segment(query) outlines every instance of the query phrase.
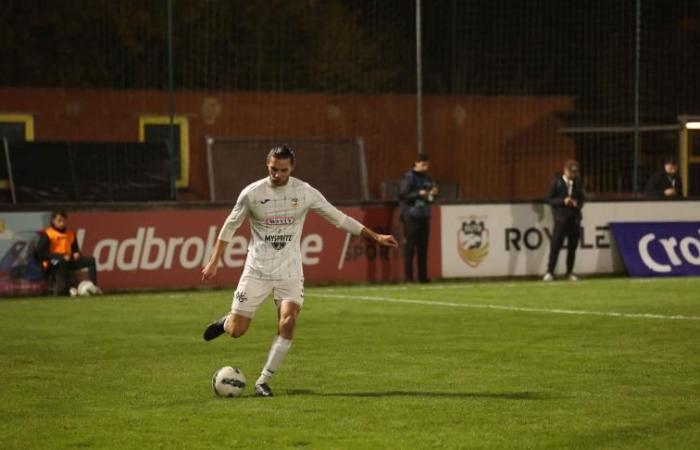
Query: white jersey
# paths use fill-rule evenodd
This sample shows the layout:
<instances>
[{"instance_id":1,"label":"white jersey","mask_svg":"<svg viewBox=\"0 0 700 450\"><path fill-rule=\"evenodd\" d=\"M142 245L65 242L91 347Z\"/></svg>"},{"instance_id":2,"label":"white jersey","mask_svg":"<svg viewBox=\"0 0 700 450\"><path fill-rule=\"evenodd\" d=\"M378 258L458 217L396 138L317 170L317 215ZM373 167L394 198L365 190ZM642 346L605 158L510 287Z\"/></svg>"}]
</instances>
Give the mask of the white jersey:
<instances>
[{"instance_id":1,"label":"white jersey","mask_svg":"<svg viewBox=\"0 0 700 450\"><path fill-rule=\"evenodd\" d=\"M275 186L267 176L251 184L242 190L233 209L225 221L218 237L221 240L229 242L246 217L250 218L251 236L243 275L261 279L274 280L296 278L303 279L300 245L300 240L304 222L309 209L313 211L332 224L356 235L361 233L363 225L340 211L328 202L320 192L309 184L290 176L285 186Z\"/></svg>"}]
</instances>

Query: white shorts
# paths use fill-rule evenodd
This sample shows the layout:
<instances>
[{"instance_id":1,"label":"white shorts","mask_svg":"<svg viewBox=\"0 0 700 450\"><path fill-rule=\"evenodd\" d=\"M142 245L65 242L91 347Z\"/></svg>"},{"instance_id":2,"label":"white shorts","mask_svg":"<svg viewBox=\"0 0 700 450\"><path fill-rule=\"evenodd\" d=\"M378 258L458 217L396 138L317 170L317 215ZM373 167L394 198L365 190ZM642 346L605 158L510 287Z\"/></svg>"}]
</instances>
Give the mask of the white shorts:
<instances>
[{"instance_id":1,"label":"white shorts","mask_svg":"<svg viewBox=\"0 0 700 450\"><path fill-rule=\"evenodd\" d=\"M290 301L303 307L304 296L303 289L303 279L268 280L264 280L247 276L242 276L239 282L233 297L231 309L233 313L252 318L255 314L257 310L272 292L275 303L278 307L282 301Z\"/></svg>"}]
</instances>

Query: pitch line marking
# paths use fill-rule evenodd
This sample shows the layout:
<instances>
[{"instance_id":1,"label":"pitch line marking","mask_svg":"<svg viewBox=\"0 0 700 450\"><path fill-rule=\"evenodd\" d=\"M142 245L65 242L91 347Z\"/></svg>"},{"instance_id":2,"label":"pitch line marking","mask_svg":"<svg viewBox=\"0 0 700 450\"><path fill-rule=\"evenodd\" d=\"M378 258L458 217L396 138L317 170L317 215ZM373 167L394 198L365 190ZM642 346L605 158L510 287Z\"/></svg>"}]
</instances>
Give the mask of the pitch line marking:
<instances>
[{"instance_id":1,"label":"pitch line marking","mask_svg":"<svg viewBox=\"0 0 700 450\"><path fill-rule=\"evenodd\" d=\"M666 320L681 320L700 321L700 316L668 315L645 313L627 313L581 310L554 309L521 307L506 305L455 303L449 302L431 301L416 299L406 299L385 297L365 296L359 296L336 294L307 294L308 297L332 298L346 300L362 300L378 302L412 304L479 309L487 309L511 311L574 315L585 315L611 317L636 318Z\"/></svg>"}]
</instances>

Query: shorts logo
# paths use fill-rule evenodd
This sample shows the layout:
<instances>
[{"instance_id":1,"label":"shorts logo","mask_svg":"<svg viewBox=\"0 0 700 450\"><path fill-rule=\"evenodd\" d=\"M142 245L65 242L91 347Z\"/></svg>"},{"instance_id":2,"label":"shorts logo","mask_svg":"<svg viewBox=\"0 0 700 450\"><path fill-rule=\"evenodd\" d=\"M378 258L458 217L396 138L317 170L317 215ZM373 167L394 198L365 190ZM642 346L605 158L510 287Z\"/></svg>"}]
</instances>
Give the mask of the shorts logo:
<instances>
[{"instance_id":1,"label":"shorts logo","mask_svg":"<svg viewBox=\"0 0 700 450\"><path fill-rule=\"evenodd\" d=\"M457 248L460 258L469 266L475 268L488 256L489 246L489 231L485 226L485 222L479 218L472 216L462 221L460 229L457 232Z\"/></svg>"},{"instance_id":2,"label":"shorts logo","mask_svg":"<svg viewBox=\"0 0 700 450\"><path fill-rule=\"evenodd\" d=\"M247 301L248 300L247 297L246 293L243 291L236 291L235 296L236 301L240 302L238 303L243 303Z\"/></svg>"},{"instance_id":3,"label":"shorts logo","mask_svg":"<svg viewBox=\"0 0 700 450\"><path fill-rule=\"evenodd\" d=\"M270 201L269 197L268 199L261 200L260 202L261 204L265 204Z\"/></svg>"}]
</instances>

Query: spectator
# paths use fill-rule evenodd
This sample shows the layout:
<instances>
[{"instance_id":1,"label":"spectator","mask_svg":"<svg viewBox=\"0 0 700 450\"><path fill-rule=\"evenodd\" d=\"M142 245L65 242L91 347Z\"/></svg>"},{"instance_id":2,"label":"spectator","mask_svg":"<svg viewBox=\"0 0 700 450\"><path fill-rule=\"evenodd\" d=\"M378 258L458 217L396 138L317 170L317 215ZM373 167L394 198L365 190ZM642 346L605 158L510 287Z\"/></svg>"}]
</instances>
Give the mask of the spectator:
<instances>
[{"instance_id":1,"label":"spectator","mask_svg":"<svg viewBox=\"0 0 700 450\"><path fill-rule=\"evenodd\" d=\"M68 293L72 296L77 296L76 280L73 272L87 267L90 281L97 286L97 276L96 263L94 257L86 257L81 255L78 243L74 232L67 229L67 213L59 210L52 213L50 225L40 233L36 251L37 258L42 262L42 266L47 273L55 271L56 283L54 293L58 295L64 295Z\"/></svg>"},{"instance_id":2,"label":"spectator","mask_svg":"<svg viewBox=\"0 0 700 450\"><path fill-rule=\"evenodd\" d=\"M546 201L551 207L554 223L547 272L543 277L543 281L552 281L559 253L563 245L565 239L567 239L567 250L566 273L567 278L572 281L579 280L573 272L576 251L580 236L580 226L582 218L581 209L584 203L584 193L578 177L579 170L578 163L573 160L569 160L565 163L563 175L558 175L553 181L547 194Z\"/></svg>"},{"instance_id":3,"label":"spectator","mask_svg":"<svg viewBox=\"0 0 700 450\"><path fill-rule=\"evenodd\" d=\"M419 282L426 283L430 281L427 276L427 256L430 216L430 206L438 192L437 183L433 182L427 173L430 166L429 157L425 154L419 154L412 169L407 172L401 182L400 187L401 219L404 224L405 245L404 250L404 258L405 280L409 282L413 281L413 255L417 254L417 272Z\"/></svg>"},{"instance_id":4,"label":"spectator","mask_svg":"<svg viewBox=\"0 0 700 450\"><path fill-rule=\"evenodd\" d=\"M678 168L677 161L673 157L664 159L664 168L654 173L648 181L646 188L646 194L648 199L678 199L683 197L683 190L680 178L678 175Z\"/></svg>"}]
</instances>

